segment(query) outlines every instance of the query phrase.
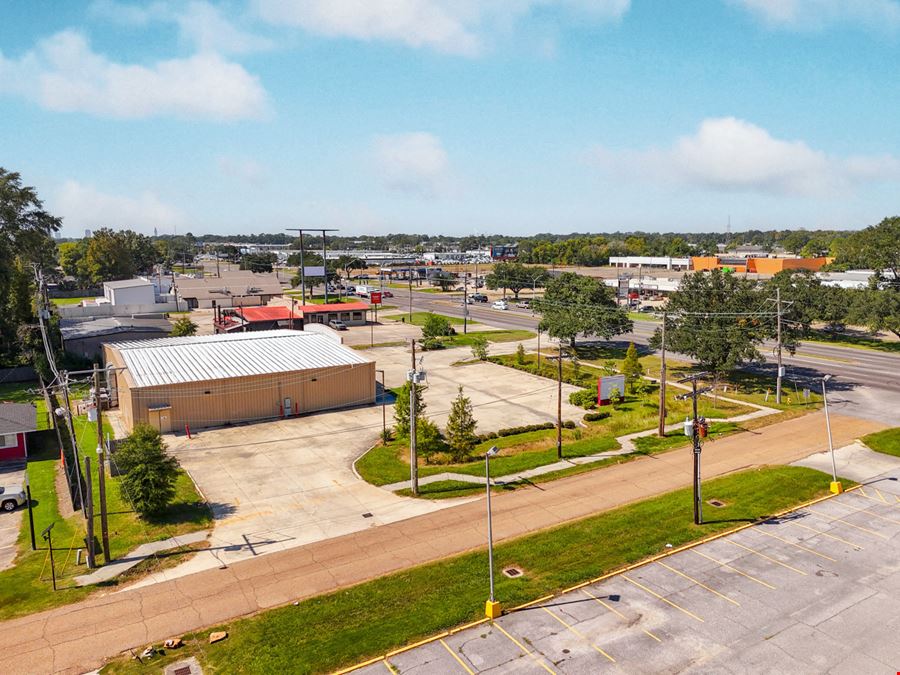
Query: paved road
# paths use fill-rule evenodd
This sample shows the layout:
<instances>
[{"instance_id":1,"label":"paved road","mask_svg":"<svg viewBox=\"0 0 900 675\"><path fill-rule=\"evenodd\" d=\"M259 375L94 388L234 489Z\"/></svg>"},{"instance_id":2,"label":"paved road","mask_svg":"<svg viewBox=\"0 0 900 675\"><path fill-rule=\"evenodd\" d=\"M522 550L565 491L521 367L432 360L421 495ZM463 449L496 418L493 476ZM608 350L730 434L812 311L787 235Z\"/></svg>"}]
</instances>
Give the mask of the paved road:
<instances>
[{"instance_id":1,"label":"paved road","mask_svg":"<svg viewBox=\"0 0 900 675\"><path fill-rule=\"evenodd\" d=\"M479 500L454 508L239 562L224 569L209 570L152 586L89 598L85 601L0 623L0 671L6 674L48 672L82 673L96 667L104 658L175 635L329 591L485 545L484 504ZM499 542L691 484L691 452L687 448L592 472L497 496L494 502L494 536ZM757 465L789 463L826 448L823 414L815 413L753 431L753 435L739 434L708 443L704 450L704 476L710 478ZM838 416L832 419L835 442L839 447L881 427L878 423Z\"/></svg>"},{"instance_id":2,"label":"paved road","mask_svg":"<svg viewBox=\"0 0 900 675\"><path fill-rule=\"evenodd\" d=\"M788 378L799 386L821 387L821 375L829 373L837 377L828 384L831 400L841 412L890 424L900 424L900 361L900 355L810 342L804 342L793 356L785 353L783 358ZM486 304L469 305L469 316L478 321L503 328L521 328L535 330L539 319L531 315L530 311L511 308L507 311L495 310ZM434 311L461 317L464 309L459 301L438 297L434 294L413 292L413 309ZM636 321L633 332L616 337L616 342L646 344L659 324L652 321ZM768 362L754 367L771 375L774 384L775 374L773 342L769 341L761 349ZM393 303L405 308L409 300L407 291L397 290Z\"/></svg>"},{"instance_id":3,"label":"paved road","mask_svg":"<svg viewBox=\"0 0 900 675\"><path fill-rule=\"evenodd\" d=\"M900 494L900 461L894 460L894 469L867 482L866 486L698 546L684 550L501 617L492 624L486 623L446 636L354 671L355 675L383 674L389 669L400 674L550 673L743 672L824 673L894 672L900 663L897 635L900 624Z\"/></svg>"}]
</instances>

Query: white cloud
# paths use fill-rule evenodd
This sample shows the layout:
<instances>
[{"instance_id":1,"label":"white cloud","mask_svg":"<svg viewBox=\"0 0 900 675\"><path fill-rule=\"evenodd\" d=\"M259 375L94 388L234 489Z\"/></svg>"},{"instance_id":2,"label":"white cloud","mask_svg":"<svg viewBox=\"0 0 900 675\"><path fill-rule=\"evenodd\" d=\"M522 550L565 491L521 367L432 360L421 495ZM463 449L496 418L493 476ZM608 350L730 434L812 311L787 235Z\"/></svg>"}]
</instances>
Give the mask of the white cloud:
<instances>
[{"instance_id":1,"label":"white cloud","mask_svg":"<svg viewBox=\"0 0 900 675\"><path fill-rule=\"evenodd\" d=\"M265 183L267 179L267 174L265 168L258 162L252 159L223 156L216 159L217 168L222 175L242 183L249 184L258 187Z\"/></svg>"},{"instance_id":2,"label":"white cloud","mask_svg":"<svg viewBox=\"0 0 900 675\"><path fill-rule=\"evenodd\" d=\"M100 227L127 228L150 233L155 226L161 231L167 231L175 226L182 227L187 223L185 215L178 209L165 203L154 193L147 191L135 197L104 193L92 186L83 184L74 180L68 180L62 186L53 200L53 211L64 217L64 227L70 231L79 231L85 228L95 229Z\"/></svg>"},{"instance_id":3,"label":"white cloud","mask_svg":"<svg viewBox=\"0 0 900 675\"><path fill-rule=\"evenodd\" d=\"M835 157L811 148L802 141L776 139L763 129L748 122L731 117L704 120L695 134L677 139L671 147L662 149L613 151L603 148L596 149L594 157L609 172L643 180L675 182L720 191L741 191L794 196L825 196L846 192L861 184L900 180L900 160L891 156L867 156Z\"/></svg>"},{"instance_id":4,"label":"white cloud","mask_svg":"<svg viewBox=\"0 0 900 675\"><path fill-rule=\"evenodd\" d=\"M439 138L429 133L421 132L407 133L377 136L374 141L374 148L377 164L385 184L390 189L432 197L445 192L449 185L449 160Z\"/></svg>"},{"instance_id":5,"label":"white cloud","mask_svg":"<svg viewBox=\"0 0 900 675\"><path fill-rule=\"evenodd\" d=\"M818 29L833 23L853 22L881 28L900 28L900 4L895 0L732 0L732 2L744 8L772 26L801 29Z\"/></svg>"},{"instance_id":6,"label":"white cloud","mask_svg":"<svg viewBox=\"0 0 900 675\"><path fill-rule=\"evenodd\" d=\"M592 21L618 20L630 8L630 0L254 0L255 7L261 18L273 24L295 27L330 37L344 37L368 41L373 40L397 42L413 47L428 47L443 53L468 56L478 55L484 48L483 33L493 27L507 25L534 10L556 9Z\"/></svg>"},{"instance_id":7,"label":"white cloud","mask_svg":"<svg viewBox=\"0 0 900 675\"><path fill-rule=\"evenodd\" d=\"M47 109L62 112L83 112L117 118L143 118L157 116L173 116L198 119L231 120L262 117L268 113L267 95L257 78L238 65L210 52L200 53L187 58L160 61L149 66L116 63L93 51L85 37L76 31L63 31L41 41L30 51L17 60L0 57L0 92L21 95Z\"/></svg>"},{"instance_id":8,"label":"white cloud","mask_svg":"<svg viewBox=\"0 0 900 675\"><path fill-rule=\"evenodd\" d=\"M155 22L175 23L178 27L181 39L201 51L213 51L221 53L248 53L270 49L274 46L272 40L239 28L225 16L220 8L204 0L191 0L187 3L164 0L138 5L119 2L115 0L95 0L90 7L91 15L123 25L143 27Z\"/></svg>"}]
</instances>

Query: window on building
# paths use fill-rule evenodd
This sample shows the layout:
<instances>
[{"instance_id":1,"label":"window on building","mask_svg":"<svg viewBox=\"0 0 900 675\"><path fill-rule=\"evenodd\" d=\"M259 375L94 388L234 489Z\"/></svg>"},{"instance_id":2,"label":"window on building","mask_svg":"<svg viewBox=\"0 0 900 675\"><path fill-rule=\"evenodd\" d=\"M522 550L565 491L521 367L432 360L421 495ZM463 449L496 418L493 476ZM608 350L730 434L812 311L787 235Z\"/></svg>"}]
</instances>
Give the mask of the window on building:
<instances>
[{"instance_id":1,"label":"window on building","mask_svg":"<svg viewBox=\"0 0 900 675\"><path fill-rule=\"evenodd\" d=\"M353 320L361 320L362 318L362 313L360 312L353 312Z\"/></svg>"},{"instance_id":2,"label":"window on building","mask_svg":"<svg viewBox=\"0 0 900 675\"><path fill-rule=\"evenodd\" d=\"M4 448L15 447L18 445L17 438L17 434L0 434L0 447Z\"/></svg>"}]
</instances>

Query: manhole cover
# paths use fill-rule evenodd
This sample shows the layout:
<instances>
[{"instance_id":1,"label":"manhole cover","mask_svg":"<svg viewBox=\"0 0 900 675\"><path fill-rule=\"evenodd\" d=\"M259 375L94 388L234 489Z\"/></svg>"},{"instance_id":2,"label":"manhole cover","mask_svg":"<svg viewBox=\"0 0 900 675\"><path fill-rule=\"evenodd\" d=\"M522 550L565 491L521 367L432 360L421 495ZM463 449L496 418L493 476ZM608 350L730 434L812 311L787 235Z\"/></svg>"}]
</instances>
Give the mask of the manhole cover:
<instances>
[{"instance_id":1,"label":"manhole cover","mask_svg":"<svg viewBox=\"0 0 900 675\"><path fill-rule=\"evenodd\" d=\"M715 507L720 508L724 507L727 505L725 503L720 500L716 499L712 499L707 501L707 503Z\"/></svg>"},{"instance_id":2,"label":"manhole cover","mask_svg":"<svg viewBox=\"0 0 900 675\"><path fill-rule=\"evenodd\" d=\"M177 668L173 670L173 675L191 675L191 670L190 666L183 666Z\"/></svg>"},{"instance_id":3,"label":"manhole cover","mask_svg":"<svg viewBox=\"0 0 900 675\"><path fill-rule=\"evenodd\" d=\"M509 578L514 578L519 577L523 575L523 571L519 568L514 566L503 568L502 573Z\"/></svg>"}]
</instances>

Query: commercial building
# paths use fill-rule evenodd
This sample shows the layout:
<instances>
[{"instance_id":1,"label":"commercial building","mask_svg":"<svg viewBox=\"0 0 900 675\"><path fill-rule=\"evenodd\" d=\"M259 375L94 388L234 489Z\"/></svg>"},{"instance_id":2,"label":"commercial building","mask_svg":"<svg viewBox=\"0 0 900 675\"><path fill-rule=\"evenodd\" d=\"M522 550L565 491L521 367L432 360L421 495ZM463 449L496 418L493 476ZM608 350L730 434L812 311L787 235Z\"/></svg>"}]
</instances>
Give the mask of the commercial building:
<instances>
[{"instance_id":1,"label":"commercial building","mask_svg":"<svg viewBox=\"0 0 900 675\"><path fill-rule=\"evenodd\" d=\"M284 329L303 330L303 314L292 310L288 305L269 305L261 307L241 307L217 311L217 317L214 322L215 333L226 333L271 330Z\"/></svg>"},{"instance_id":2,"label":"commercial building","mask_svg":"<svg viewBox=\"0 0 900 675\"><path fill-rule=\"evenodd\" d=\"M142 421L164 432L274 418L374 403L375 397L375 363L327 335L289 330L275 330L207 336L182 337L103 345L107 368L115 374L115 384L110 390L111 399L120 409L124 426L129 430Z\"/></svg>"},{"instance_id":3,"label":"commercial building","mask_svg":"<svg viewBox=\"0 0 900 675\"><path fill-rule=\"evenodd\" d=\"M37 430L36 417L36 408L31 404L5 402L0 404L0 461L25 459L27 455L27 433Z\"/></svg>"},{"instance_id":4,"label":"commercial building","mask_svg":"<svg viewBox=\"0 0 900 675\"><path fill-rule=\"evenodd\" d=\"M754 273L770 276L785 270L803 270L818 271L832 259L826 258L780 258L758 257L724 256L714 256L700 257L696 256L691 258L691 268L696 271L706 271L714 269L727 269L741 273Z\"/></svg>"},{"instance_id":5,"label":"commercial building","mask_svg":"<svg viewBox=\"0 0 900 675\"><path fill-rule=\"evenodd\" d=\"M104 297L111 305L153 305L156 300L156 290L154 284L150 280L142 278L107 282L103 282Z\"/></svg>"},{"instance_id":6,"label":"commercial building","mask_svg":"<svg viewBox=\"0 0 900 675\"><path fill-rule=\"evenodd\" d=\"M167 319L121 317L111 316L80 319L61 319L60 328L64 351L82 356L88 359L96 359L102 355L102 344L109 343L163 338L171 333L172 325Z\"/></svg>"},{"instance_id":7,"label":"commercial building","mask_svg":"<svg viewBox=\"0 0 900 675\"><path fill-rule=\"evenodd\" d=\"M612 256L609 260L610 265L614 267L622 267L626 268L639 267L674 269L688 270L691 264L691 259L687 257L649 256Z\"/></svg>"},{"instance_id":8,"label":"commercial building","mask_svg":"<svg viewBox=\"0 0 900 675\"><path fill-rule=\"evenodd\" d=\"M369 304L361 302L347 302L316 305L300 305L296 309L302 313L305 324L327 324L333 320L338 320L348 325L366 325L366 313L370 308Z\"/></svg>"},{"instance_id":9,"label":"commercial building","mask_svg":"<svg viewBox=\"0 0 900 675\"><path fill-rule=\"evenodd\" d=\"M275 273L254 273L250 271L237 271L235 272L223 272L221 276L198 278L184 276L175 278L175 290L178 300L184 303L186 309L221 307L256 306L267 304L269 300L282 294L287 282L283 285L281 281Z\"/></svg>"}]
</instances>

